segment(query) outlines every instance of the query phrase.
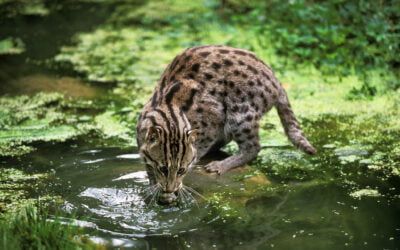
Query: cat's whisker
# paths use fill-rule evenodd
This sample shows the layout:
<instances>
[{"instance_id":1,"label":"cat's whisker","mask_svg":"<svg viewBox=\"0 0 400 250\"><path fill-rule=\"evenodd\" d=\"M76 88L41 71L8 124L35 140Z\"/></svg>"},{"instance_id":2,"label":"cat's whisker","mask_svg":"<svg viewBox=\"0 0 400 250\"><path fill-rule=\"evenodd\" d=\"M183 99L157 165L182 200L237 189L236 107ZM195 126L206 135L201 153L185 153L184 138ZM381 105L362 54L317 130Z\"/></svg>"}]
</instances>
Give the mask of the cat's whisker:
<instances>
[{"instance_id":1,"label":"cat's whisker","mask_svg":"<svg viewBox=\"0 0 400 250\"><path fill-rule=\"evenodd\" d=\"M205 199L205 197L192 188L187 186L183 186L185 189L194 194L198 196L203 199Z\"/></svg>"},{"instance_id":2,"label":"cat's whisker","mask_svg":"<svg viewBox=\"0 0 400 250\"><path fill-rule=\"evenodd\" d=\"M195 203L197 207L199 207L198 204L197 200L193 197L189 191L184 188L182 188L183 191L190 199L192 201Z\"/></svg>"}]
</instances>

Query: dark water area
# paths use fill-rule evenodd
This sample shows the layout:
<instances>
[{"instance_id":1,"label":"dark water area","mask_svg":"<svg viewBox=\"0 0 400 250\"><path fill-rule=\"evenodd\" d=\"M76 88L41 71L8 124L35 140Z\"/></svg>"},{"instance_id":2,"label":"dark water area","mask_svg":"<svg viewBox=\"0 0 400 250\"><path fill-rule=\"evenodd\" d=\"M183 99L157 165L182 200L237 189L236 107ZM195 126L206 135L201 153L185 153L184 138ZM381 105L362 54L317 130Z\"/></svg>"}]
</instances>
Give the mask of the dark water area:
<instances>
[{"instance_id":1,"label":"dark water area","mask_svg":"<svg viewBox=\"0 0 400 250\"><path fill-rule=\"evenodd\" d=\"M52 11L46 16L19 16L11 18L0 17L0 39L11 37L19 37L25 45L25 51L18 55L0 55L0 95L7 95L11 96L23 94L27 94L31 95L41 91L48 92L57 91L75 97L84 97L93 98L95 94L87 92L99 91L99 87L94 86L79 79L80 75L70 69L68 65L59 65L52 62L53 57L60 51L60 47L71 43L73 36L80 32L87 32L102 24L107 16L112 13L113 6L110 6L92 3L76 3L68 5L61 5L55 2L51 6ZM68 90L75 86L83 88L83 94L72 93ZM93 90L88 90L88 85L95 89ZM108 83L103 87L110 87Z\"/></svg>"}]
</instances>

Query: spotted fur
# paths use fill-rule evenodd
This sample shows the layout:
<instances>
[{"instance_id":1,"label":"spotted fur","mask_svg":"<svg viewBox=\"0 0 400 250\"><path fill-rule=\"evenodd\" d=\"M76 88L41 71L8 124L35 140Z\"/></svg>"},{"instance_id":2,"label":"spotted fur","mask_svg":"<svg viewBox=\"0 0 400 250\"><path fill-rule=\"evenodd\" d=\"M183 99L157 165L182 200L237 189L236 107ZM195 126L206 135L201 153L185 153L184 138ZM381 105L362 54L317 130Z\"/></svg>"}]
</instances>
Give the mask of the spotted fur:
<instances>
[{"instance_id":1,"label":"spotted fur","mask_svg":"<svg viewBox=\"0 0 400 250\"><path fill-rule=\"evenodd\" d=\"M303 134L291 108L286 93L273 73L272 69L250 51L230 47L215 45L206 45L187 49L177 56L169 65L162 75L153 95L143 109L137 125L138 143L141 155L147 165L149 175L153 182L159 184L164 192L175 192L181 187L183 177L195 160L199 159L209 152L218 149L233 140L239 145L239 152L221 161L214 161L208 164L205 168L209 171L221 174L233 168L243 165L257 155L260 149L258 130L260 117L274 106L276 107L287 136L298 148L310 154L317 152Z\"/></svg>"}]
</instances>

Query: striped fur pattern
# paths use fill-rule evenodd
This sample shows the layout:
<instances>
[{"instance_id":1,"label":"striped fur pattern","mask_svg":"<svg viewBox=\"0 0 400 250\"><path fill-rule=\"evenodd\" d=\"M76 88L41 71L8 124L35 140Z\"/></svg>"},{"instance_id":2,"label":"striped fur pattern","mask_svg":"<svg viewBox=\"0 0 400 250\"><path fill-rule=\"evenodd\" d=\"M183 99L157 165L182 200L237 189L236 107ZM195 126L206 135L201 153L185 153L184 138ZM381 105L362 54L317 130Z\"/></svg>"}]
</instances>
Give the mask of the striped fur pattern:
<instances>
[{"instance_id":1,"label":"striped fur pattern","mask_svg":"<svg viewBox=\"0 0 400 250\"><path fill-rule=\"evenodd\" d=\"M217 150L232 140L238 144L239 152L221 161L212 161L205 167L208 171L222 174L230 169L243 165L257 155L260 149L258 132L259 122L263 114L275 106L277 110L288 137L298 148L310 154L317 152L303 134L291 108L286 93L273 73L272 69L251 52L244 50L225 46L213 45L208 45L189 48L177 56L168 66L162 75L153 95L142 110L137 127L138 142L141 156L146 164L150 179L152 184L157 186L163 193L174 194L182 187L182 179L192 164L209 152ZM168 197L166 204L173 198Z\"/></svg>"}]
</instances>

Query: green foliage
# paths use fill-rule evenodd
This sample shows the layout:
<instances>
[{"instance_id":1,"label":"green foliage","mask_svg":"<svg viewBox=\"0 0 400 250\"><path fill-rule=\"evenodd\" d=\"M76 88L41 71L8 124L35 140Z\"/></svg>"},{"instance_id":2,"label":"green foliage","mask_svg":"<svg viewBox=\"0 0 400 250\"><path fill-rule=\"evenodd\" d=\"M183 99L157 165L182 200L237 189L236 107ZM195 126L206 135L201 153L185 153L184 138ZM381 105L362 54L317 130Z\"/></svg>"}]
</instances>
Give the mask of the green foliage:
<instances>
[{"instance_id":1,"label":"green foliage","mask_svg":"<svg viewBox=\"0 0 400 250\"><path fill-rule=\"evenodd\" d=\"M102 249L102 247L95 244L81 235L83 229L72 225L72 222L66 225L62 225L59 220L49 220L46 212L42 209L37 209L32 206L28 206L25 208L20 210L18 214L14 215L10 215L4 220L0 220L0 248L3 249Z\"/></svg>"},{"instance_id":2,"label":"green foliage","mask_svg":"<svg viewBox=\"0 0 400 250\"><path fill-rule=\"evenodd\" d=\"M350 90L348 95L347 96L348 99L351 100L360 99L365 98L370 99L375 96L377 92L377 88L376 87L371 85L368 81L367 81L363 83L363 85L359 88L354 88L354 87Z\"/></svg>"},{"instance_id":3,"label":"green foliage","mask_svg":"<svg viewBox=\"0 0 400 250\"><path fill-rule=\"evenodd\" d=\"M46 0L0 0L0 16L3 17L13 17L19 15L38 15L42 16L47 15L49 14L49 10L46 6Z\"/></svg>"},{"instance_id":4,"label":"green foliage","mask_svg":"<svg viewBox=\"0 0 400 250\"><path fill-rule=\"evenodd\" d=\"M400 10L400 5L398 1L360 1L356 0L316 1L305 0L285 1L274 0L264 1L251 1L229 0L219 7L224 15L231 20L259 31L261 41L270 37L279 55L290 58L301 63L310 63L329 74L348 75L354 67L359 72L377 67L397 71L400 66L400 27L398 23Z\"/></svg>"},{"instance_id":5,"label":"green foliage","mask_svg":"<svg viewBox=\"0 0 400 250\"><path fill-rule=\"evenodd\" d=\"M38 141L63 141L85 133L85 129L79 129L71 124L66 124L65 116L61 110L61 105L62 95L58 94L38 94L33 97L23 96L11 98L0 98L0 105L1 109L0 114L0 155L5 156L12 156L24 154L34 150L29 144Z\"/></svg>"}]
</instances>

